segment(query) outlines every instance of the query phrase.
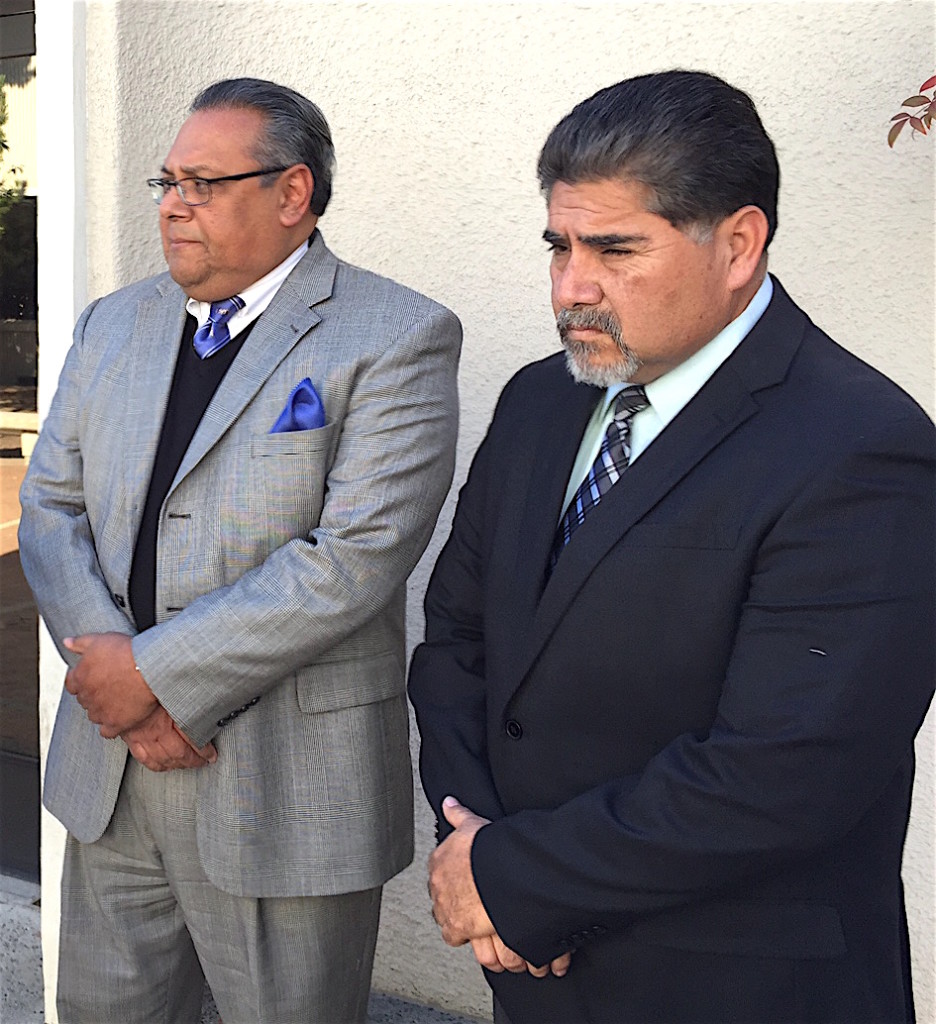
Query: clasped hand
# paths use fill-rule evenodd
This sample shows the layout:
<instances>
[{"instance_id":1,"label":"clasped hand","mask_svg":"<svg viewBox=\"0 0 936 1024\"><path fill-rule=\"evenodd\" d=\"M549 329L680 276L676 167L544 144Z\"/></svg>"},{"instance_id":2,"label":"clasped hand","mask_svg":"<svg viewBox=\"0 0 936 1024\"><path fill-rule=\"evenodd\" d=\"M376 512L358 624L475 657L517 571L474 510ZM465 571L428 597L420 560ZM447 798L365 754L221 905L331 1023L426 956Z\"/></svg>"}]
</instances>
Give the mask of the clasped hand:
<instances>
[{"instance_id":1,"label":"clasped hand","mask_svg":"<svg viewBox=\"0 0 936 1024\"><path fill-rule=\"evenodd\" d=\"M80 656L77 664L68 670L65 679L65 687L85 710L90 721L98 725L100 734L107 739L122 737L134 757L150 770L157 771L195 767L214 762L217 756L213 743L199 749L188 739L157 700L136 667L130 637L117 633L103 633L64 638L63 643L66 649Z\"/></svg>"},{"instance_id":2,"label":"clasped hand","mask_svg":"<svg viewBox=\"0 0 936 1024\"><path fill-rule=\"evenodd\" d=\"M457 947L470 941L475 957L481 965L494 972L529 973L536 977L544 977L551 973L560 978L569 968L571 955L567 953L542 966L534 966L504 944L497 933L482 903L471 870L470 854L475 834L490 821L476 815L452 797L446 797L442 805L445 818L455 829L433 852L429 859L429 891L433 907L433 915L447 944Z\"/></svg>"}]
</instances>

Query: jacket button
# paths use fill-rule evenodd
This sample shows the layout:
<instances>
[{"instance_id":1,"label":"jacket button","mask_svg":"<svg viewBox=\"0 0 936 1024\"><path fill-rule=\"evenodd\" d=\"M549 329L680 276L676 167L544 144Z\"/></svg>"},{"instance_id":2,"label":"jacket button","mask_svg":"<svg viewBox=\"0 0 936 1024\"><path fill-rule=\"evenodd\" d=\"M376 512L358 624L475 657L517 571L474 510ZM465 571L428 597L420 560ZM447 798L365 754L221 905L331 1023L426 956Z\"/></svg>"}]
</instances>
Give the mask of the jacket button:
<instances>
[{"instance_id":1,"label":"jacket button","mask_svg":"<svg viewBox=\"0 0 936 1024\"><path fill-rule=\"evenodd\" d=\"M514 740L519 740L522 736L522 728L519 722L513 719L509 719L505 724L505 729L508 736Z\"/></svg>"}]
</instances>

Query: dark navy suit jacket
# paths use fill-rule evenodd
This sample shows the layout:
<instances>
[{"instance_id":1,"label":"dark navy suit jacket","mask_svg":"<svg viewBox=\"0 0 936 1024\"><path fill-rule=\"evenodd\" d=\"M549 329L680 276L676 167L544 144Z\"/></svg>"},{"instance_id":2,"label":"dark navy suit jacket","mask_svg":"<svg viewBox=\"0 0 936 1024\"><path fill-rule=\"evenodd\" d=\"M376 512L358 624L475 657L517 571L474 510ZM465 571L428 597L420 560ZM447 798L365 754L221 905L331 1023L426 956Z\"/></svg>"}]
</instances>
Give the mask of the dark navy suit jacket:
<instances>
[{"instance_id":1,"label":"dark navy suit jacket","mask_svg":"<svg viewBox=\"0 0 936 1024\"><path fill-rule=\"evenodd\" d=\"M422 737L421 774L445 836L440 801L450 793L493 823L478 832L471 857L484 906L504 941L536 965L574 949L567 977L488 976L513 1024L597 1022L850 1024L911 1021L913 1011L900 865L913 777L913 741L934 690L935 483L933 423L903 391L819 331L775 282L774 299L747 338L625 474L572 539L547 582L545 569L570 469L599 390L572 382L560 354L525 368L507 385L462 492L451 536L439 560L426 599L427 641L415 652L409 685Z\"/></svg>"}]
</instances>

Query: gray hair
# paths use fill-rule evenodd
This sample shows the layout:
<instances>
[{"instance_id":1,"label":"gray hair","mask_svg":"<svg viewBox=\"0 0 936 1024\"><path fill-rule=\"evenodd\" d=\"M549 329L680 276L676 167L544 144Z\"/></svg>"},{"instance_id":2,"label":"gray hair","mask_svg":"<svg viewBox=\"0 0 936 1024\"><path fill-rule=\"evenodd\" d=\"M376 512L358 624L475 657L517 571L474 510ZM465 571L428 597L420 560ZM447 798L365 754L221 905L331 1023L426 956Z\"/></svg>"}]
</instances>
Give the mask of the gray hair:
<instances>
[{"instance_id":1,"label":"gray hair","mask_svg":"<svg viewBox=\"0 0 936 1024\"><path fill-rule=\"evenodd\" d=\"M263 166L289 166L304 164L309 167L315 182L309 210L317 216L323 213L330 199L335 158L329 126L321 110L313 103L292 89L269 81L252 78L237 78L216 82L202 90L191 103L190 112L215 109L255 109L264 116L265 126L252 155Z\"/></svg>"},{"instance_id":2,"label":"gray hair","mask_svg":"<svg viewBox=\"0 0 936 1024\"><path fill-rule=\"evenodd\" d=\"M767 245L776 231L779 170L775 149L749 96L715 76L702 72L676 70L635 77L606 88L579 104L551 131L538 160L539 182L547 200L556 182L571 184L612 179L633 180L648 189L647 209L661 216L680 229L702 238L723 218L749 204L763 210L768 222Z\"/></svg>"}]
</instances>

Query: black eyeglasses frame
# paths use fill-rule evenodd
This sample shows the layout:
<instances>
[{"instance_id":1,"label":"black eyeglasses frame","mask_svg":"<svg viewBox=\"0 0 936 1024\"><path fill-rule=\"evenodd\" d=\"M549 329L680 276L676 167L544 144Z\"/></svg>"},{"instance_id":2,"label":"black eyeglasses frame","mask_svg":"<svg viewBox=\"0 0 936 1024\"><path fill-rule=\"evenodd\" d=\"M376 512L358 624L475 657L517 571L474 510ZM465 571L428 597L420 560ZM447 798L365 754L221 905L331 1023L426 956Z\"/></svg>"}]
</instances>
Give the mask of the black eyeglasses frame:
<instances>
[{"instance_id":1,"label":"black eyeglasses frame","mask_svg":"<svg viewBox=\"0 0 936 1024\"><path fill-rule=\"evenodd\" d=\"M269 174L280 173L288 169L285 165L281 167L267 168L238 174L209 178L197 176L191 176L180 179L152 178L146 180L146 184L150 189L155 202L160 205L171 187L175 187L183 203L188 206L193 207L206 205L212 200L211 186L218 183L244 180ZM208 186L208 195L204 200L197 202L191 202L186 198L184 182L194 182Z\"/></svg>"}]
</instances>

